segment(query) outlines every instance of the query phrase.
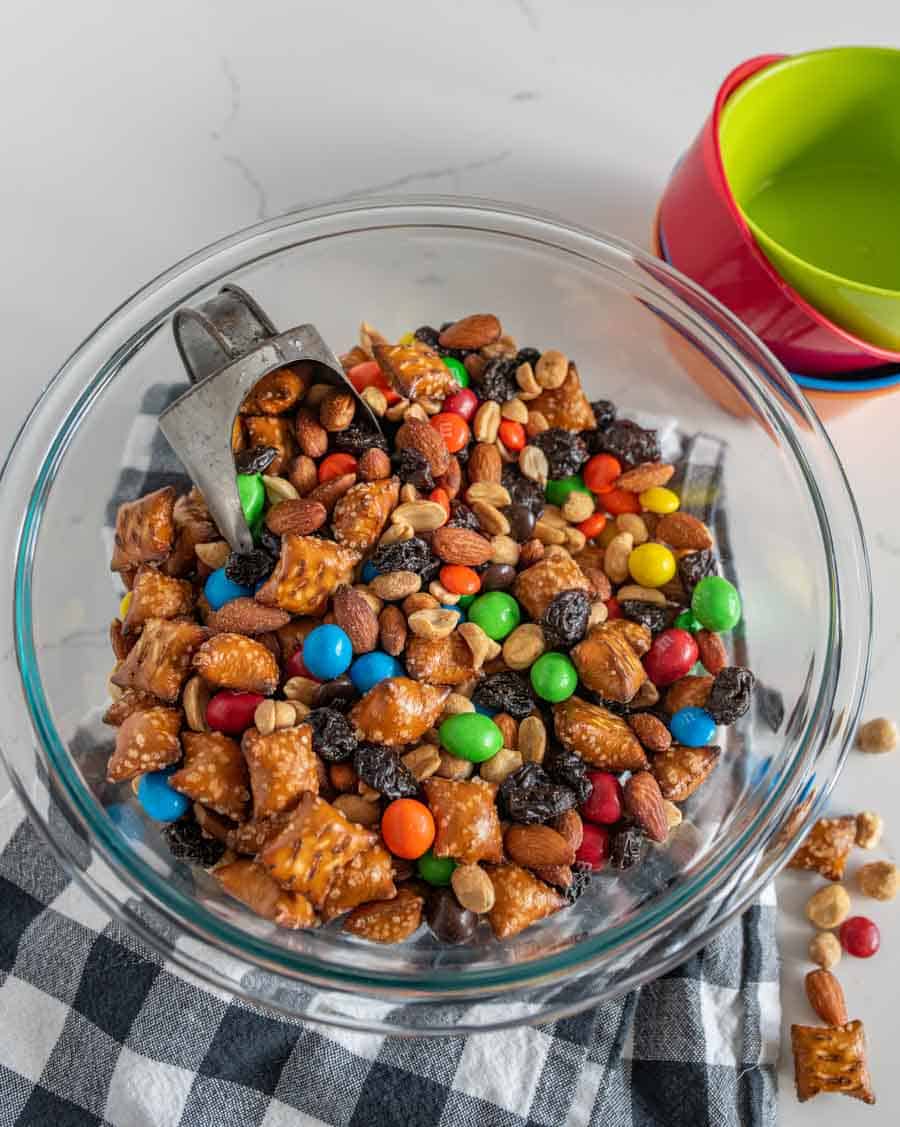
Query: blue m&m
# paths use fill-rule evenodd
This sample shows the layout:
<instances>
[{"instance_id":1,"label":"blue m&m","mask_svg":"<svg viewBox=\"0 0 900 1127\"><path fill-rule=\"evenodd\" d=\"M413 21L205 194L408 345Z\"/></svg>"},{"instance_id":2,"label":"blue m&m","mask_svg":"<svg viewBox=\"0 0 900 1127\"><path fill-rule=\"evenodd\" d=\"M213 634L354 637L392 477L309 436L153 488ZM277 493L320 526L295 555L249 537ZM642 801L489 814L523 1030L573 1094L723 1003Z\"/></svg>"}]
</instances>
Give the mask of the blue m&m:
<instances>
[{"instance_id":1,"label":"blue m&m","mask_svg":"<svg viewBox=\"0 0 900 1127\"><path fill-rule=\"evenodd\" d=\"M243 597L252 597L253 589L236 583L227 577L224 568L220 568L210 574L204 586L204 594L212 610L217 610L227 603L235 599Z\"/></svg>"},{"instance_id":2,"label":"blue m&m","mask_svg":"<svg viewBox=\"0 0 900 1127\"><path fill-rule=\"evenodd\" d=\"M395 658L382 651L374 651L363 655L355 660L350 667L349 674L354 686L360 694L364 694L377 684L385 679L405 676L405 671L401 663Z\"/></svg>"},{"instance_id":3,"label":"blue m&m","mask_svg":"<svg viewBox=\"0 0 900 1127\"><path fill-rule=\"evenodd\" d=\"M706 746L713 740L716 730L716 724L709 712L702 708L694 706L688 706L677 711L671 718L670 727L673 738L678 743L688 747L699 747Z\"/></svg>"},{"instance_id":4,"label":"blue m&m","mask_svg":"<svg viewBox=\"0 0 900 1127\"><path fill-rule=\"evenodd\" d=\"M140 777L137 789L137 798L146 815L157 822L170 822L178 820L187 812L191 805L191 800L169 785L169 778L179 767L175 765L159 771L151 772Z\"/></svg>"},{"instance_id":5,"label":"blue m&m","mask_svg":"<svg viewBox=\"0 0 900 1127\"><path fill-rule=\"evenodd\" d=\"M346 632L338 626L331 623L314 628L304 640L302 653L304 665L312 676L320 680L331 680L343 674L350 666L353 656L352 642Z\"/></svg>"}]
</instances>

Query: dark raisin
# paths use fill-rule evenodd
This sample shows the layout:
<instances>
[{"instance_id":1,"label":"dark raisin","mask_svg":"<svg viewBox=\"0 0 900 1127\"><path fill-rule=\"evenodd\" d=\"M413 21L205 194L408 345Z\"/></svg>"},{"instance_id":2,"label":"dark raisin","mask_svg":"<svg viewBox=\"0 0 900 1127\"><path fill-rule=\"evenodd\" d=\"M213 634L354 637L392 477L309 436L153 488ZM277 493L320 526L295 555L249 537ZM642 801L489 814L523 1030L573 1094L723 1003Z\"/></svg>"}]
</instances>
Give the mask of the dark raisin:
<instances>
[{"instance_id":1,"label":"dark raisin","mask_svg":"<svg viewBox=\"0 0 900 1127\"><path fill-rule=\"evenodd\" d=\"M610 400L598 400L592 402L590 405L593 412L598 430L605 430L614 422L616 415L616 407Z\"/></svg>"},{"instance_id":2,"label":"dark raisin","mask_svg":"<svg viewBox=\"0 0 900 1127\"><path fill-rule=\"evenodd\" d=\"M540 358L541 353L535 348L526 347L519 350L516 356L515 361L517 367L524 363L530 363L533 369Z\"/></svg>"},{"instance_id":3,"label":"dark raisin","mask_svg":"<svg viewBox=\"0 0 900 1127\"><path fill-rule=\"evenodd\" d=\"M331 435L334 449L350 454L358 458L368 449L375 448L387 452L388 444L384 436L363 423L353 423L348 427Z\"/></svg>"},{"instance_id":4,"label":"dark raisin","mask_svg":"<svg viewBox=\"0 0 900 1127\"><path fill-rule=\"evenodd\" d=\"M718 574L718 567L714 551L707 549L692 552L680 557L678 561L678 574L689 598L692 594L695 586L705 577Z\"/></svg>"},{"instance_id":5,"label":"dark raisin","mask_svg":"<svg viewBox=\"0 0 900 1127\"><path fill-rule=\"evenodd\" d=\"M260 530L259 537L259 547L270 555L275 561L279 558L281 551L281 537L277 534L273 532L263 523Z\"/></svg>"},{"instance_id":6,"label":"dark raisin","mask_svg":"<svg viewBox=\"0 0 900 1127\"><path fill-rule=\"evenodd\" d=\"M531 442L545 453L549 467L549 478L554 479L566 478L578 473L583 464L588 460L589 454L587 446L579 435L561 428L550 428L532 437Z\"/></svg>"},{"instance_id":7,"label":"dark raisin","mask_svg":"<svg viewBox=\"0 0 900 1127\"><path fill-rule=\"evenodd\" d=\"M319 707L310 712L303 721L312 729L312 746L315 753L328 762L341 762L350 759L356 749L358 742L350 724L343 714L333 708Z\"/></svg>"},{"instance_id":8,"label":"dark raisin","mask_svg":"<svg viewBox=\"0 0 900 1127\"><path fill-rule=\"evenodd\" d=\"M667 606L641 600L622 600L619 605L624 617L632 621L640 623L648 628L654 634L659 632L669 627L672 621L672 612Z\"/></svg>"},{"instance_id":9,"label":"dark raisin","mask_svg":"<svg viewBox=\"0 0 900 1127\"><path fill-rule=\"evenodd\" d=\"M709 694L705 707L717 724L732 724L748 711L755 682L755 676L747 667L731 666L721 670L716 676Z\"/></svg>"},{"instance_id":10,"label":"dark raisin","mask_svg":"<svg viewBox=\"0 0 900 1127\"><path fill-rule=\"evenodd\" d=\"M641 862L646 854L648 847L647 839L642 830L636 826L622 826L612 832L610 844L610 864L612 868L622 871L632 868Z\"/></svg>"},{"instance_id":11,"label":"dark raisin","mask_svg":"<svg viewBox=\"0 0 900 1127\"><path fill-rule=\"evenodd\" d=\"M225 574L228 579L241 586L252 588L270 575L275 565L275 561L269 553L259 548L243 553L232 553L225 565Z\"/></svg>"},{"instance_id":12,"label":"dark raisin","mask_svg":"<svg viewBox=\"0 0 900 1127\"><path fill-rule=\"evenodd\" d=\"M543 616L540 623L550 648L570 648L582 640L586 633L591 609L591 600L584 591L576 589L562 591L552 599Z\"/></svg>"},{"instance_id":13,"label":"dark raisin","mask_svg":"<svg viewBox=\"0 0 900 1127\"><path fill-rule=\"evenodd\" d=\"M422 538L414 537L410 539L379 547L371 559L374 570L380 574L400 570L407 570L420 573L434 560L429 546Z\"/></svg>"},{"instance_id":14,"label":"dark raisin","mask_svg":"<svg viewBox=\"0 0 900 1127\"><path fill-rule=\"evenodd\" d=\"M515 377L516 361L505 357L498 357L489 361L480 377L475 382L475 389L482 400L493 400L499 403L504 403L516 397L519 390Z\"/></svg>"},{"instance_id":15,"label":"dark raisin","mask_svg":"<svg viewBox=\"0 0 900 1127\"><path fill-rule=\"evenodd\" d=\"M657 433L655 430L642 428L630 420L616 420L604 430L594 432L595 436L591 444L597 448L590 453L606 452L614 456L622 463L623 467L629 467L648 462L659 461L661 456Z\"/></svg>"},{"instance_id":16,"label":"dark raisin","mask_svg":"<svg viewBox=\"0 0 900 1127\"><path fill-rule=\"evenodd\" d=\"M425 916L427 924L437 938L445 943L455 945L467 942L474 934L478 924L478 916L470 910L462 908L449 888L434 888L428 895L425 908Z\"/></svg>"},{"instance_id":17,"label":"dark raisin","mask_svg":"<svg viewBox=\"0 0 900 1127\"><path fill-rule=\"evenodd\" d=\"M536 520L535 515L527 505L517 503L505 507L503 511L510 525L510 535L522 544L533 537Z\"/></svg>"},{"instance_id":18,"label":"dark raisin","mask_svg":"<svg viewBox=\"0 0 900 1127\"><path fill-rule=\"evenodd\" d=\"M508 671L489 675L479 682L474 691L471 698L474 704L501 712L506 712L517 719L522 719L531 714L535 706L535 700L528 680L518 672Z\"/></svg>"},{"instance_id":19,"label":"dark raisin","mask_svg":"<svg viewBox=\"0 0 900 1127\"><path fill-rule=\"evenodd\" d=\"M358 693L348 674L343 674L339 677L321 683L316 690L314 700L315 708L345 709L358 698Z\"/></svg>"},{"instance_id":20,"label":"dark raisin","mask_svg":"<svg viewBox=\"0 0 900 1127\"><path fill-rule=\"evenodd\" d=\"M226 848L224 843L205 835L193 814L189 814L179 820L168 825L163 831L163 836L171 853L177 860L207 868L214 866L222 858Z\"/></svg>"},{"instance_id":21,"label":"dark raisin","mask_svg":"<svg viewBox=\"0 0 900 1127\"><path fill-rule=\"evenodd\" d=\"M435 485L428 458L418 450L408 447L401 450L397 458L397 471L401 481L412 485L421 492L429 492L434 489Z\"/></svg>"},{"instance_id":22,"label":"dark raisin","mask_svg":"<svg viewBox=\"0 0 900 1127\"><path fill-rule=\"evenodd\" d=\"M465 504L458 501L452 501L451 506L450 517L448 521L448 527L454 527L463 528L478 532L481 532L481 525L474 511Z\"/></svg>"},{"instance_id":23,"label":"dark raisin","mask_svg":"<svg viewBox=\"0 0 900 1127\"><path fill-rule=\"evenodd\" d=\"M358 744L353 757L355 771L361 780L390 800L406 797L415 797L418 792L418 784L414 775L403 763L398 754L388 747L380 744L365 742Z\"/></svg>"},{"instance_id":24,"label":"dark raisin","mask_svg":"<svg viewBox=\"0 0 900 1127\"><path fill-rule=\"evenodd\" d=\"M536 482L522 475L517 466L507 465L503 470L502 483L510 495L512 504L520 504L529 508L534 515L536 520L540 518L545 506L545 496L543 488Z\"/></svg>"},{"instance_id":25,"label":"dark raisin","mask_svg":"<svg viewBox=\"0 0 900 1127\"><path fill-rule=\"evenodd\" d=\"M481 576L481 591L506 590L514 583L516 576L516 571L512 565L502 564L492 564L485 569Z\"/></svg>"},{"instance_id":26,"label":"dark raisin","mask_svg":"<svg viewBox=\"0 0 900 1127\"><path fill-rule=\"evenodd\" d=\"M571 866L572 874L572 881L563 892L567 904L571 905L575 903L589 886L591 881L593 871L590 865L577 862Z\"/></svg>"},{"instance_id":27,"label":"dark raisin","mask_svg":"<svg viewBox=\"0 0 900 1127\"><path fill-rule=\"evenodd\" d=\"M247 474L264 473L269 467L278 455L278 450L269 446L256 446L235 454L235 467L237 472L241 474Z\"/></svg>"},{"instance_id":28,"label":"dark raisin","mask_svg":"<svg viewBox=\"0 0 900 1127\"><path fill-rule=\"evenodd\" d=\"M528 763L511 774L501 784L498 797L501 810L509 820L524 824L544 823L578 804L576 793L568 787L552 781L546 771L538 764Z\"/></svg>"},{"instance_id":29,"label":"dark raisin","mask_svg":"<svg viewBox=\"0 0 900 1127\"><path fill-rule=\"evenodd\" d=\"M420 326L415 330L414 335L415 339L435 349L438 347L439 331L431 326Z\"/></svg>"},{"instance_id":30,"label":"dark raisin","mask_svg":"<svg viewBox=\"0 0 900 1127\"><path fill-rule=\"evenodd\" d=\"M548 775L552 780L569 788L574 792L579 804L586 802L592 792L593 787L587 772L587 765L581 757L552 742L545 755L544 766Z\"/></svg>"}]
</instances>

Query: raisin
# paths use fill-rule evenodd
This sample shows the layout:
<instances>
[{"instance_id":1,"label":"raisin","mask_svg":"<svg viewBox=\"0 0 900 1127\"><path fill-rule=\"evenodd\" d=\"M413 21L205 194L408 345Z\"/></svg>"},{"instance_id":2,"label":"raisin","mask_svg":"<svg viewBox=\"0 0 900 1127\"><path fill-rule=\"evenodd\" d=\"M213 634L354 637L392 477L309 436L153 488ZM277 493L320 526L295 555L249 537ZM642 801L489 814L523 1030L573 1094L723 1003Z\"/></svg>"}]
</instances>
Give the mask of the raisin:
<instances>
[{"instance_id":1,"label":"raisin","mask_svg":"<svg viewBox=\"0 0 900 1127\"><path fill-rule=\"evenodd\" d=\"M225 574L228 579L241 586L252 588L270 575L275 565L275 561L270 554L259 547L245 553L232 553L225 565Z\"/></svg>"},{"instance_id":2,"label":"raisin","mask_svg":"<svg viewBox=\"0 0 900 1127\"><path fill-rule=\"evenodd\" d=\"M582 640L587 631L592 602L584 591L576 589L562 591L552 599L543 616L540 623L550 648L571 648Z\"/></svg>"},{"instance_id":3,"label":"raisin","mask_svg":"<svg viewBox=\"0 0 900 1127\"><path fill-rule=\"evenodd\" d=\"M647 851L647 839L642 830L636 826L622 826L612 832L610 846L610 864L612 868L622 871L632 868L642 861Z\"/></svg>"},{"instance_id":4,"label":"raisin","mask_svg":"<svg viewBox=\"0 0 900 1127\"><path fill-rule=\"evenodd\" d=\"M531 364L534 369L541 355L540 351L534 348L526 347L519 350L515 359L516 367L522 364L527 363Z\"/></svg>"},{"instance_id":5,"label":"raisin","mask_svg":"<svg viewBox=\"0 0 900 1127\"><path fill-rule=\"evenodd\" d=\"M237 472L241 474L249 474L264 473L269 467L278 455L278 450L269 446L255 446L247 450L242 451L235 455L235 467Z\"/></svg>"},{"instance_id":6,"label":"raisin","mask_svg":"<svg viewBox=\"0 0 900 1127\"><path fill-rule=\"evenodd\" d=\"M519 391L515 376L516 360L503 357L498 357L489 361L482 374L475 383L477 393L482 400L493 400L499 403L504 403L516 397Z\"/></svg>"},{"instance_id":7,"label":"raisin","mask_svg":"<svg viewBox=\"0 0 900 1127\"><path fill-rule=\"evenodd\" d=\"M605 429L594 432L592 453L607 453L613 455L626 467L651 462L659 461L661 456L657 433L655 430L642 428L630 420L616 420Z\"/></svg>"},{"instance_id":8,"label":"raisin","mask_svg":"<svg viewBox=\"0 0 900 1127\"><path fill-rule=\"evenodd\" d=\"M548 749L545 757L544 766L551 780L570 788L574 793L580 805L590 797L593 787L587 772L587 765L577 754L570 752L558 744L552 743Z\"/></svg>"},{"instance_id":9,"label":"raisin","mask_svg":"<svg viewBox=\"0 0 900 1127\"><path fill-rule=\"evenodd\" d=\"M520 673L507 671L486 676L476 687L471 698L474 704L501 712L507 712L516 719L523 719L531 714L535 706L535 701L529 683Z\"/></svg>"},{"instance_id":10,"label":"raisin","mask_svg":"<svg viewBox=\"0 0 900 1127\"><path fill-rule=\"evenodd\" d=\"M647 601L630 599L621 601L619 605L624 617L647 627L651 632L655 634L669 627L672 621L672 612L667 606Z\"/></svg>"},{"instance_id":11,"label":"raisin","mask_svg":"<svg viewBox=\"0 0 900 1127\"><path fill-rule=\"evenodd\" d=\"M418 450L408 447L401 450L397 458L397 471L401 481L412 485L421 492L429 492L434 489L435 485L428 458Z\"/></svg>"},{"instance_id":12,"label":"raisin","mask_svg":"<svg viewBox=\"0 0 900 1127\"><path fill-rule=\"evenodd\" d=\"M375 571L380 574L400 570L407 570L421 573L434 559L429 545L420 537L413 537L408 540L379 547L373 556L371 562Z\"/></svg>"},{"instance_id":13,"label":"raisin","mask_svg":"<svg viewBox=\"0 0 900 1127\"><path fill-rule=\"evenodd\" d=\"M568 787L552 781L546 771L538 764L528 763L511 774L501 784L498 796L501 809L509 820L524 824L544 823L578 804L576 793Z\"/></svg>"},{"instance_id":14,"label":"raisin","mask_svg":"<svg viewBox=\"0 0 900 1127\"><path fill-rule=\"evenodd\" d=\"M328 762L340 762L348 760L356 749L358 742L350 724L342 713L333 708L319 707L310 712L303 722L309 725L312 731L312 746L315 753Z\"/></svg>"},{"instance_id":15,"label":"raisin","mask_svg":"<svg viewBox=\"0 0 900 1127\"><path fill-rule=\"evenodd\" d=\"M193 814L189 814L179 820L168 825L163 831L163 836L172 855L177 860L207 868L214 866L222 858L226 848L224 843L205 835Z\"/></svg>"},{"instance_id":16,"label":"raisin","mask_svg":"<svg viewBox=\"0 0 900 1127\"><path fill-rule=\"evenodd\" d=\"M572 874L572 880L569 886L563 891L563 895L568 905L574 904L590 885L593 871L590 865L578 862L571 866Z\"/></svg>"},{"instance_id":17,"label":"raisin","mask_svg":"<svg viewBox=\"0 0 900 1127\"><path fill-rule=\"evenodd\" d=\"M588 448L579 435L561 428L550 428L532 437L531 442L544 452L548 462L550 479L566 478L578 473L589 457Z\"/></svg>"},{"instance_id":18,"label":"raisin","mask_svg":"<svg viewBox=\"0 0 900 1127\"><path fill-rule=\"evenodd\" d=\"M678 573L687 594L690 598L695 586L705 577L718 574L718 567L714 552L708 549L698 550L679 557L678 564Z\"/></svg>"},{"instance_id":19,"label":"raisin","mask_svg":"<svg viewBox=\"0 0 900 1127\"><path fill-rule=\"evenodd\" d=\"M281 553L281 537L277 534L273 532L263 523L260 530L259 537L259 547L270 555L273 559L277 560Z\"/></svg>"},{"instance_id":20,"label":"raisin","mask_svg":"<svg viewBox=\"0 0 900 1127\"><path fill-rule=\"evenodd\" d=\"M368 449L375 448L387 452L388 446L385 437L365 424L357 423L352 423L349 427L332 435L333 449L350 454L358 458Z\"/></svg>"},{"instance_id":21,"label":"raisin","mask_svg":"<svg viewBox=\"0 0 900 1127\"><path fill-rule=\"evenodd\" d=\"M605 430L614 422L616 415L616 407L610 400L598 400L592 402L590 405L593 412L598 430Z\"/></svg>"},{"instance_id":22,"label":"raisin","mask_svg":"<svg viewBox=\"0 0 900 1127\"><path fill-rule=\"evenodd\" d=\"M391 748L376 743L364 742L357 745L354 755L354 768L360 779L388 799L393 800L403 797L415 797L418 792L418 784L416 778Z\"/></svg>"},{"instance_id":23,"label":"raisin","mask_svg":"<svg viewBox=\"0 0 900 1127\"><path fill-rule=\"evenodd\" d=\"M415 339L425 344L434 349L438 348L439 331L431 326L420 326L415 330L413 335Z\"/></svg>"},{"instance_id":24,"label":"raisin","mask_svg":"<svg viewBox=\"0 0 900 1127\"><path fill-rule=\"evenodd\" d=\"M713 683L705 707L717 724L732 724L748 711L755 682L755 676L748 668L739 666L731 666L719 671Z\"/></svg>"},{"instance_id":25,"label":"raisin","mask_svg":"<svg viewBox=\"0 0 900 1127\"><path fill-rule=\"evenodd\" d=\"M516 465L506 465L503 470L502 483L510 495L511 503L525 506L534 514L535 519L539 519L545 507L545 496L543 488L536 482L524 476Z\"/></svg>"},{"instance_id":26,"label":"raisin","mask_svg":"<svg viewBox=\"0 0 900 1127\"><path fill-rule=\"evenodd\" d=\"M451 510L450 517L447 523L448 527L455 527L467 529L477 532L481 532L481 526L477 516L472 509L462 502L455 501L451 503Z\"/></svg>"}]
</instances>

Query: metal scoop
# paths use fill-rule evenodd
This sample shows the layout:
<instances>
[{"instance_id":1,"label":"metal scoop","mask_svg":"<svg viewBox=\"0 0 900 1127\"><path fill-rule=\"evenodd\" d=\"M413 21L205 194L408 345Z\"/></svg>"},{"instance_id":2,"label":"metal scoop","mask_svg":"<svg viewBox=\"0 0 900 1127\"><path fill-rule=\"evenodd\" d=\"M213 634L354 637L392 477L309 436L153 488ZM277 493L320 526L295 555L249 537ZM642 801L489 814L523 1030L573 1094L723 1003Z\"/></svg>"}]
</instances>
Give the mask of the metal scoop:
<instances>
[{"instance_id":1,"label":"metal scoop","mask_svg":"<svg viewBox=\"0 0 900 1127\"><path fill-rule=\"evenodd\" d=\"M196 308L186 307L177 311L172 322L176 345L193 386L160 414L159 425L165 437L201 491L221 533L236 553L253 549L253 540L240 503L231 441L233 425L245 397L262 377L283 366L304 362L315 363L317 380L352 394L376 433L381 433L379 421L346 376L340 362L312 324L300 325L281 334L255 300L240 287L226 284L219 294Z\"/></svg>"}]
</instances>

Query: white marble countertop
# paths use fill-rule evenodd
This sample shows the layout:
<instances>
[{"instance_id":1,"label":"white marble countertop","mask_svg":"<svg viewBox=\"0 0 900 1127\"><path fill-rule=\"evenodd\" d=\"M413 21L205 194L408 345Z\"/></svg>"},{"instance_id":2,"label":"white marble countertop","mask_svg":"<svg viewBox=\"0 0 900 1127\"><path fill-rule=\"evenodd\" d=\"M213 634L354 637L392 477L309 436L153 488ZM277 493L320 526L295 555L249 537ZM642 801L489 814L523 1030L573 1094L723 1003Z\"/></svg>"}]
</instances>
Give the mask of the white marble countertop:
<instances>
[{"instance_id":1,"label":"white marble countertop","mask_svg":"<svg viewBox=\"0 0 900 1127\"><path fill-rule=\"evenodd\" d=\"M844 43L899 41L900 10L886 0L804 4L757 0L750 19L731 4L703 0L690 6L641 0L600 4L543 0L394 0L376 6L337 0L125 4L111 0L84 0L70 5L4 5L0 11L0 98L5 107L0 185L4 250L0 289L5 356L1 376L0 447L6 448L30 403L70 349L126 294L189 251L258 219L323 199L385 191L482 194L542 208L646 245L655 203L674 160L698 130L721 78L735 63L754 54ZM900 667L900 528L896 522L900 397L867 402L829 428L860 504L871 550L877 610L868 716L895 711ZM831 1097L798 1107L792 1092L790 1051L782 1046L781 1122L787 1127L896 1123L900 1111L900 1075L893 1052L900 1037L900 1011L895 1000L900 904L873 906L885 946L872 964L845 959L840 971L853 1015L867 1023L877 1108ZM836 790L836 808L878 808L889 824L881 855L890 856L900 838L900 754L877 758L854 753ZM809 883L781 878L784 1026L812 1017L801 991L809 929L801 915Z\"/></svg>"}]
</instances>

